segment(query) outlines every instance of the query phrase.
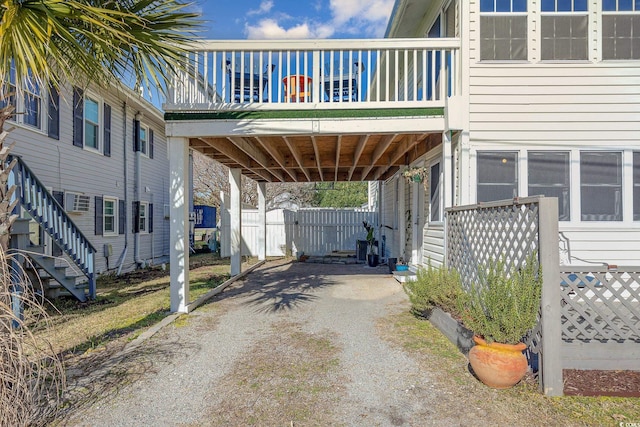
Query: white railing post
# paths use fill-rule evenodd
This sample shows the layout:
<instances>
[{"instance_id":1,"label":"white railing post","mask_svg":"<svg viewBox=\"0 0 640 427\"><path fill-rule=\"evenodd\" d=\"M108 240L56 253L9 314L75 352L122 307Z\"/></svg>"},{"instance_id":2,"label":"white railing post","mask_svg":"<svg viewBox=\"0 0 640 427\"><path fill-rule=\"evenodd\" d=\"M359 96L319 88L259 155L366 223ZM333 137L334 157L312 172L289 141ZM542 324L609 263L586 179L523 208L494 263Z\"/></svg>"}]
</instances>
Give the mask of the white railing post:
<instances>
[{"instance_id":1,"label":"white railing post","mask_svg":"<svg viewBox=\"0 0 640 427\"><path fill-rule=\"evenodd\" d=\"M312 79L313 84L312 89L312 102L317 103L321 102L320 100L321 78L321 68L322 66L320 58L320 50L313 50Z\"/></svg>"}]
</instances>

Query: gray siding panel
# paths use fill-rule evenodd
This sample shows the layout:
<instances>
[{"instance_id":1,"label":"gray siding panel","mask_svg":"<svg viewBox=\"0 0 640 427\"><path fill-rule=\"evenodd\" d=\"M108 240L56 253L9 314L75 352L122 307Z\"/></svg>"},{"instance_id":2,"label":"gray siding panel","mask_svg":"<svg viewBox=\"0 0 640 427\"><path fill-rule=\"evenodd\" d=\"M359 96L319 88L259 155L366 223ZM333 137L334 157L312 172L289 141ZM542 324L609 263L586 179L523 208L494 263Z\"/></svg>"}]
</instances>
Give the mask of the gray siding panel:
<instances>
[{"instance_id":1,"label":"gray siding panel","mask_svg":"<svg viewBox=\"0 0 640 427\"><path fill-rule=\"evenodd\" d=\"M17 126L8 138L17 142L13 152L21 156L42 182L48 187L56 191L72 191L86 194L91 197L90 212L71 214L73 220L97 249L96 264L98 272L103 272L108 268L103 249L105 244L110 244L113 250L108 267L113 270L125 247L125 240L128 247L123 266L125 271L134 267L133 235L130 230L131 212L127 205L127 234L111 236L96 236L94 223L95 197L114 197L124 201L125 195L129 203L133 201L135 178L134 155L131 147L132 136L131 121L135 114L140 111L140 106L127 106L125 119L125 103L122 93L100 93L96 91L88 90L111 106L111 157L73 145L73 118L72 91L68 88L61 90L60 105L60 140L49 138L45 133L32 130L25 126ZM140 256L146 261L156 263L168 261L169 247L169 223L164 217L164 204L168 202L168 191L169 169L163 121L154 113L146 111L144 115L146 122L154 131L154 159L144 158L141 167L142 178L141 199L154 204L154 233L141 236ZM126 180L125 175L125 153L126 157Z\"/></svg>"}]
</instances>

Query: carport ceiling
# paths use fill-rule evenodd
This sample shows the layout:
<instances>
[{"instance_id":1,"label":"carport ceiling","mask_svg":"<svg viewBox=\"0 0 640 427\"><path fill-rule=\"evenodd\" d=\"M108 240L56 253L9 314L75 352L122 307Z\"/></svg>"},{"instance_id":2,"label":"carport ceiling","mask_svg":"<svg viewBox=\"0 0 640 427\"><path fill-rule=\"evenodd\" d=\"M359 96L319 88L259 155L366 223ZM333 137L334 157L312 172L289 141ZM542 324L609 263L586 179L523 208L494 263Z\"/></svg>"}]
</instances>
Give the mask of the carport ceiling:
<instances>
[{"instance_id":1,"label":"carport ceiling","mask_svg":"<svg viewBox=\"0 0 640 427\"><path fill-rule=\"evenodd\" d=\"M441 143L442 133L420 134L365 134L278 136L245 136L194 138L190 139L190 147L231 168L242 169L243 174L257 181L268 182L364 181L387 179L399 170Z\"/></svg>"}]
</instances>

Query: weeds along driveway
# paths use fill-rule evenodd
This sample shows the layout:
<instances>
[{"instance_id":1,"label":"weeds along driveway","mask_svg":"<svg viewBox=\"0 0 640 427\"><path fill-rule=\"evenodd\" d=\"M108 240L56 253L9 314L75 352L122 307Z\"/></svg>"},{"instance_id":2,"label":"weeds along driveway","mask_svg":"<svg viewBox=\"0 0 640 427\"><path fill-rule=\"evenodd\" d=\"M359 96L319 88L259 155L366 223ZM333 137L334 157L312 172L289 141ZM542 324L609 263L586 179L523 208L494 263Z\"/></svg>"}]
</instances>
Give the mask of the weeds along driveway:
<instances>
[{"instance_id":1,"label":"weeds along driveway","mask_svg":"<svg viewBox=\"0 0 640 427\"><path fill-rule=\"evenodd\" d=\"M406 328L400 335L396 326L408 318L409 304L401 286L388 273L386 267L371 268L361 265L328 265L273 261L267 263L231 286L208 303L166 327L134 351L113 358L86 382L71 384L71 400L66 416L57 422L61 425L105 426L358 426L499 425L523 423L518 411L509 416L504 409L513 410L513 403L499 408L500 395L479 385L466 371L466 360L454 350L447 360L408 350L404 335L411 335ZM554 425L545 413L534 409L539 418L527 419L529 425ZM482 392L480 396L469 396L474 389Z\"/></svg>"}]
</instances>

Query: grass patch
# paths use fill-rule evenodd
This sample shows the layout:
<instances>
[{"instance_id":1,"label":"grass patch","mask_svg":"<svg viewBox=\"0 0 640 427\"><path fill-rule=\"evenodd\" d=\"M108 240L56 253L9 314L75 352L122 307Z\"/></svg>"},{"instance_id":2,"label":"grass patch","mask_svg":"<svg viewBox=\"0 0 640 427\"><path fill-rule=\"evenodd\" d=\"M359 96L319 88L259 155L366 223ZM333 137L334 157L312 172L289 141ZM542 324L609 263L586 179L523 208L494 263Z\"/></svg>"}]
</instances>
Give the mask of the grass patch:
<instances>
[{"instance_id":1,"label":"grass patch","mask_svg":"<svg viewBox=\"0 0 640 427\"><path fill-rule=\"evenodd\" d=\"M637 422L640 418L640 408L637 398L597 397L582 397L568 396L557 398L546 397L539 392L537 384L531 377L514 387L506 390L495 390L485 386L472 376L467 369L467 360L452 343L425 319L407 312L403 312L381 320L378 326L384 338L401 346L415 357L424 369L437 373L438 388L476 408L484 417L477 420L479 424L487 423L503 425L525 421L534 425L617 425L621 422Z\"/></svg>"},{"instance_id":2,"label":"grass patch","mask_svg":"<svg viewBox=\"0 0 640 427\"><path fill-rule=\"evenodd\" d=\"M283 322L272 327L275 333L255 345L242 360L237 360L232 371L223 378L217 387L226 390L234 390L223 401L215 404L213 410L205 416L207 425L255 425L259 426L294 425L336 425L332 412L334 406L341 393L341 382L338 375L340 365L339 350L330 334L309 334L300 330L297 324Z\"/></svg>"},{"instance_id":3,"label":"grass patch","mask_svg":"<svg viewBox=\"0 0 640 427\"><path fill-rule=\"evenodd\" d=\"M96 300L85 303L81 303L71 298L61 298L51 301L55 306L50 307L52 328L38 330L39 336L46 336L52 341L56 351L70 356L87 353L103 347L114 341L133 339L150 326L157 323L170 314L170 288L169 271L155 267L134 271L120 276L110 275L101 276L98 280ZM190 300L194 300L222 283L230 277L230 268L229 259L221 259L212 254L198 254L190 256ZM254 259L248 259L243 269L258 261Z\"/></svg>"}]
</instances>

